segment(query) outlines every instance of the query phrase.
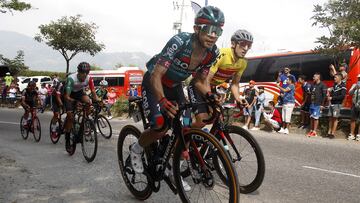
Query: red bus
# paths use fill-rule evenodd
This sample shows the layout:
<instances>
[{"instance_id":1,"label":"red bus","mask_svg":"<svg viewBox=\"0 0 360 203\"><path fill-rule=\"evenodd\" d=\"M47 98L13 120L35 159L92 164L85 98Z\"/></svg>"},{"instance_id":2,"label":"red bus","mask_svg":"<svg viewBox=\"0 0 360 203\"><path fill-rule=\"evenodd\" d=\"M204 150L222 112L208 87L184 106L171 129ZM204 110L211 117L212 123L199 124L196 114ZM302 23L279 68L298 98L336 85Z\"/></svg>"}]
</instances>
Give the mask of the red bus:
<instances>
[{"instance_id":1,"label":"red bus","mask_svg":"<svg viewBox=\"0 0 360 203\"><path fill-rule=\"evenodd\" d=\"M90 71L89 75L93 78L95 86L99 86L100 81L105 79L108 83L108 90L109 90L113 87L115 88L117 96L122 96L127 97L126 94L132 84L136 86L138 91L138 95L141 95L141 85L143 77L144 72L138 67L122 67L115 70L102 70Z\"/></svg>"},{"instance_id":2,"label":"red bus","mask_svg":"<svg viewBox=\"0 0 360 203\"><path fill-rule=\"evenodd\" d=\"M276 79L278 72L282 70L286 66L291 68L291 74L295 75L296 79L297 79L299 75L305 75L308 81L312 83L313 74L317 72L321 73L322 80L328 87L332 87L334 82L333 78L330 74L329 67L330 64L338 64L338 61L332 57L311 51L305 51L303 52L290 52L273 54L261 56L249 57L248 66L243 75L240 82L242 87L243 88L248 85L248 81L252 80L256 81L257 86L264 86L266 94L267 100L276 100L279 94L279 90L276 85ZM348 91L352 85L357 82L357 76L360 72L360 53L359 49L350 49L343 52L342 57L348 65L348 79L346 85ZM295 93L296 103L297 106L301 104L302 98L302 90L299 84L297 84ZM346 108L351 108L351 96L347 93L343 106Z\"/></svg>"}]
</instances>

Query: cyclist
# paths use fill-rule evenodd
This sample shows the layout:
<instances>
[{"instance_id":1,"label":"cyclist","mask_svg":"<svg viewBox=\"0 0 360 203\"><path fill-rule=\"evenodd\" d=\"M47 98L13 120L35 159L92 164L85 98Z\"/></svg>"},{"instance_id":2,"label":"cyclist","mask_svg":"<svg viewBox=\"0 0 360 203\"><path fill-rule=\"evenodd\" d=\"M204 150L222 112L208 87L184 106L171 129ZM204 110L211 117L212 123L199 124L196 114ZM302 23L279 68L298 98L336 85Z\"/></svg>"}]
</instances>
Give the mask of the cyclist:
<instances>
[{"instance_id":1,"label":"cyclist","mask_svg":"<svg viewBox=\"0 0 360 203\"><path fill-rule=\"evenodd\" d=\"M36 105L37 104L41 104L39 96L35 88L36 87L36 83L34 81L30 81L27 86L27 88L23 91L21 99L21 104L25 111L24 116L23 123L22 123L25 127L27 124L28 120L32 119L31 118L29 115L30 108L34 108Z\"/></svg>"},{"instance_id":2,"label":"cyclist","mask_svg":"<svg viewBox=\"0 0 360 203\"><path fill-rule=\"evenodd\" d=\"M239 88L239 83L242 75L247 66L247 59L244 57L251 47L253 42L253 37L251 33L246 30L239 29L232 35L231 40L231 48L224 48L220 49L220 54L217 58L217 61L213 64L207 77L207 83L210 84L211 88L214 93L216 92L216 86L220 85L226 81L231 80L231 84L230 89L235 99L238 104L244 104L240 97ZM205 125L202 121L208 117L208 107L205 105L199 105L193 109L196 116L196 122L192 124L193 127L197 127L201 128L205 126ZM189 96L192 102L201 102L205 99L199 91L198 87L191 80L189 88Z\"/></svg>"},{"instance_id":3,"label":"cyclist","mask_svg":"<svg viewBox=\"0 0 360 203\"><path fill-rule=\"evenodd\" d=\"M64 84L55 76L53 80L51 95L51 107L53 112L53 116L51 122L51 129L52 133L56 132L57 125L56 124L58 117L59 119L59 115L60 109L64 108L63 107L63 100L62 95L64 92Z\"/></svg>"},{"instance_id":4,"label":"cyclist","mask_svg":"<svg viewBox=\"0 0 360 203\"><path fill-rule=\"evenodd\" d=\"M165 130L163 130L164 120L162 113L173 119L178 109L177 104L186 102L182 87L182 82L192 74L199 84L199 88L205 96L209 91L207 86L203 85L212 63L216 60L219 52L215 44L218 38L222 33L222 27L224 23L224 13L219 9L212 6L207 6L200 9L195 18L194 33L180 33L172 37L160 53L152 58L146 65L148 69L143 78L142 87L143 104L145 113L151 124L151 129L144 131L138 141L131 146L130 153L132 167L136 173L142 173L144 169L142 161L143 148L151 144L165 135ZM168 100L176 100L176 105ZM212 94L208 94L207 97L212 97Z\"/></svg>"},{"instance_id":5,"label":"cyclist","mask_svg":"<svg viewBox=\"0 0 360 203\"><path fill-rule=\"evenodd\" d=\"M99 84L100 86L101 87L96 90L96 93L98 97L101 101L105 101L107 98L107 96L108 92L106 88L108 87L108 82L105 80L101 80Z\"/></svg>"},{"instance_id":6,"label":"cyclist","mask_svg":"<svg viewBox=\"0 0 360 203\"><path fill-rule=\"evenodd\" d=\"M92 93L93 99L97 101L99 100L97 96L95 91L93 79L88 75L90 70L90 64L86 62L81 62L77 67L77 73L70 74L67 78L67 81L65 87L64 99L65 101L65 106L67 114L66 118L65 127L65 134L66 146L70 146L70 132L74 119L73 110L75 106L76 102L80 102L85 103L91 105L91 99L85 93L85 88L89 88Z\"/></svg>"}]
</instances>

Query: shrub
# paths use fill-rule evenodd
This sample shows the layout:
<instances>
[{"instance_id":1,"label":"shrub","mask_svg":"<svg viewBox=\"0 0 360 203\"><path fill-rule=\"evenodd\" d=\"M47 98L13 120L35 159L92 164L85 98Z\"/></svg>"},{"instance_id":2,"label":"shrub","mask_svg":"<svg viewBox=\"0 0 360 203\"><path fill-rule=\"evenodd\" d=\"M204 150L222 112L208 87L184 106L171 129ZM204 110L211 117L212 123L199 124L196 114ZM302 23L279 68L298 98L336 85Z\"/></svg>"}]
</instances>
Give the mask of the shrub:
<instances>
[{"instance_id":1,"label":"shrub","mask_svg":"<svg viewBox=\"0 0 360 203\"><path fill-rule=\"evenodd\" d=\"M119 97L115 103L112 108L112 112L114 116L121 116L128 113L128 101L126 97L122 96L120 97Z\"/></svg>"}]
</instances>

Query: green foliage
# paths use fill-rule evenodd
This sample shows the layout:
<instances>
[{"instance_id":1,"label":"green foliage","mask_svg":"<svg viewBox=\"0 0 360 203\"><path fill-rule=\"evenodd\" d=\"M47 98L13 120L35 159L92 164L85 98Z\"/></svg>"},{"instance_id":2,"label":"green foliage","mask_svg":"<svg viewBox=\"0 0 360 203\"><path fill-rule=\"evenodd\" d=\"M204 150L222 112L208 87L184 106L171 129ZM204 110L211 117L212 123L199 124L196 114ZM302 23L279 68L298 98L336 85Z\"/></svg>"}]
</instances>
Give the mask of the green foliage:
<instances>
[{"instance_id":1,"label":"green foliage","mask_svg":"<svg viewBox=\"0 0 360 203\"><path fill-rule=\"evenodd\" d=\"M20 49L17 53L17 55L14 59L10 59L6 58L2 55L0 53L0 63L1 63L9 67L9 69L12 75L16 75L19 73L24 71L28 69L28 68L24 63L24 52L21 50Z\"/></svg>"},{"instance_id":2,"label":"green foliage","mask_svg":"<svg viewBox=\"0 0 360 203\"><path fill-rule=\"evenodd\" d=\"M35 40L39 42L45 41L47 45L58 51L62 54L66 61L67 66L66 73L70 72L69 71L69 63L72 58L76 55L81 52L88 53L93 56L97 53L104 49L104 44L95 41L95 36L98 26L94 23L89 23L81 22L81 15L75 15L77 16L63 17L56 21L52 21L48 25L39 25L40 33L35 36Z\"/></svg>"},{"instance_id":3,"label":"green foliage","mask_svg":"<svg viewBox=\"0 0 360 203\"><path fill-rule=\"evenodd\" d=\"M90 70L103 70L101 67L95 64L93 64L90 66Z\"/></svg>"},{"instance_id":4,"label":"green foliage","mask_svg":"<svg viewBox=\"0 0 360 203\"><path fill-rule=\"evenodd\" d=\"M315 50L338 58L340 53L345 49L351 47L360 47L360 1L356 0L329 0L329 2L324 4L323 6L319 5L315 5L313 12L315 13L312 18L314 21L313 26L318 26L321 28L326 28L329 32L329 36L322 36L318 38L316 42L321 44L315 48Z\"/></svg>"},{"instance_id":5,"label":"green foliage","mask_svg":"<svg viewBox=\"0 0 360 203\"><path fill-rule=\"evenodd\" d=\"M51 75L57 74L61 80L65 80L66 77L66 73L65 72L61 72L45 71L39 71L29 70L25 70L18 74L20 77L20 75L23 76L31 77L32 76L53 76Z\"/></svg>"},{"instance_id":6,"label":"green foliage","mask_svg":"<svg viewBox=\"0 0 360 203\"><path fill-rule=\"evenodd\" d=\"M0 0L0 13L7 13L5 12L10 11L12 14L12 11L18 11L22 12L23 11L28 10L33 7L31 6L32 5L21 1L15 0Z\"/></svg>"},{"instance_id":7,"label":"green foliage","mask_svg":"<svg viewBox=\"0 0 360 203\"><path fill-rule=\"evenodd\" d=\"M120 96L122 97L119 97L114 105L113 104L112 111L114 116L122 116L123 114L127 114L128 112L128 99L127 101L126 97Z\"/></svg>"}]
</instances>

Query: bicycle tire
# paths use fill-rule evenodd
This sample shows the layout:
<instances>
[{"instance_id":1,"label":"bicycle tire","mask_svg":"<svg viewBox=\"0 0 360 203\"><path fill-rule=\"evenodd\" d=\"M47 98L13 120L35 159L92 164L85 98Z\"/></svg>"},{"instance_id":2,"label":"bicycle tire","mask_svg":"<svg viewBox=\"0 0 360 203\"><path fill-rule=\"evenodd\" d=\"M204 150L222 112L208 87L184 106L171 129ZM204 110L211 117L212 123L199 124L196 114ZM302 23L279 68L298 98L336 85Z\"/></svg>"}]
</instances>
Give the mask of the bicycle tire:
<instances>
[{"instance_id":1,"label":"bicycle tire","mask_svg":"<svg viewBox=\"0 0 360 203\"><path fill-rule=\"evenodd\" d=\"M92 120L91 120L87 118L84 121L82 130L81 141L82 151L83 155L87 162L91 162L95 159L97 151L98 140L97 139L97 134L95 126ZM87 149L86 148L86 143L90 143L93 142L94 144L93 150L89 153ZM88 128L90 129L85 129Z\"/></svg>"},{"instance_id":2,"label":"bicycle tire","mask_svg":"<svg viewBox=\"0 0 360 203\"><path fill-rule=\"evenodd\" d=\"M66 152L70 155L68 156L72 156L75 153L76 149L76 145L75 136L73 132L73 131L70 133L65 133L65 146ZM69 145L66 144L66 140L69 139Z\"/></svg>"},{"instance_id":3,"label":"bicycle tire","mask_svg":"<svg viewBox=\"0 0 360 203\"><path fill-rule=\"evenodd\" d=\"M223 196L227 202L239 202L239 188L236 170L235 170L231 161L227 153L217 139L213 136L201 130L197 129L192 129L184 134L185 141L197 142L201 145L206 143L207 145L211 145L214 153L213 156L219 157L224 167L227 177L230 177L228 181L224 185L223 181L217 181L216 186L215 183L211 189L214 190L222 190L218 192L214 191L218 199L213 202L220 202L224 201L220 199L219 195L223 195ZM193 178L189 175L188 181L193 181L194 184L189 192L185 192L183 186L180 168L180 161L183 153L183 149L179 146L180 142L177 142L173 156L173 172L176 186L180 197L182 202L188 202L195 201L187 195L194 195L198 198L206 198L200 202L211 202L207 198L213 197L210 193L209 187L204 189L200 189L197 191L202 192L203 190L206 194L201 195L194 192L197 189L193 189L194 186L204 186L205 182L195 183ZM196 163L196 152L189 146L189 157L191 161L191 166L200 165ZM204 173L208 174L211 173L212 178L214 175L209 169ZM203 181L205 178L201 177L200 181ZM212 181L217 180L217 178L213 178ZM228 192L228 197L227 194L227 190Z\"/></svg>"},{"instance_id":4,"label":"bicycle tire","mask_svg":"<svg viewBox=\"0 0 360 203\"><path fill-rule=\"evenodd\" d=\"M237 135L243 138L250 145L253 150L255 154L257 164L257 168L256 175L253 176L253 180L248 181L244 181L246 174L241 168L240 164L245 162L237 161L234 164L238 174L244 177L240 177L239 183L240 191L241 193L246 194L253 192L258 189L261 185L263 181L265 174L265 161L263 153L260 146L256 140L251 134L251 133L237 126L227 126L226 129L229 134L229 136L233 135ZM221 173L220 165L215 158L214 162L214 166L217 171ZM229 150L231 151L232 147L229 143L228 146ZM225 176L219 175L224 180L225 180ZM240 155L243 151L239 151ZM254 167L251 167L252 172ZM245 150L246 146L242 149ZM232 138L235 143L236 141Z\"/></svg>"},{"instance_id":5,"label":"bicycle tire","mask_svg":"<svg viewBox=\"0 0 360 203\"><path fill-rule=\"evenodd\" d=\"M27 133L28 129L24 128L23 122L24 118L24 116L22 116L20 122L20 132L23 139L26 140L28 137L28 131Z\"/></svg>"},{"instance_id":6,"label":"bicycle tire","mask_svg":"<svg viewBox=\"0 0 360 203\"><path fill-rule=\"evenodd\" d=\"M57 144L58 140L59 141L61 134L60 123L58 119L56 121L57 128L55 129L58 129L54 132L52 132L52 121L50 121L49 129L50 135L49 133L50 137L50 141L51 140L53 144Z\"/></svg>"},{"instance_id":7,"label":"bicycle tire","mask_svg":"<svg viewBox=\"0 0 360 203\"><path fill-rule=\"evenodd\" d=\"M96 121L98 129L100 133L104 138L109 139L111 138L112 134L112 127L110 123L106 117L102 115L98 115L97 121ZM101 126L108 126L109 128L109 133L107 133L104 131L104 127Z\"/></svg>"},{"instance_id":8,"label":"bicycle tire","mask_svg":"<svg viewBox=\"0 0 360 203\"><path fill-rule=\"evenodd\" d=\"M34 138L36 142L39 142L41 138L41 126L40 121L38 117L36 117L32 120L32 124L31 125L33 129L32 133ZM38 133L35 132L39 131L38 132Z\"/></svg>"},{"instance_id":9,"label":"bicycle tire","mask_svg":"<svg viewBox=\"0 0 360 203\"><path fill-rule=\"evenodd\" d=\"M129 151L130 143L129 146L124 146L124 142L129 135L133 135L138 140L141 134L141 133L136 127L131 125L126 125L128 126L123 127L119 135L118 141L117 144L117 151L119 167L121 172L121 174L126 185L130 192L134 195L136 199L142 200L146 200L147 199L151 196L152 192L152 190L148 180L147 181L146 187L143 188L145 189L139 190L134 187L131 180L127 177L128 173L134 173L133 169L131 167L131 163L129 163L130 156L125 154L125 161L124 158L124 151L127 150ZM130 154L130 152L127 153Z\"/></svg>"}]
</instances>

